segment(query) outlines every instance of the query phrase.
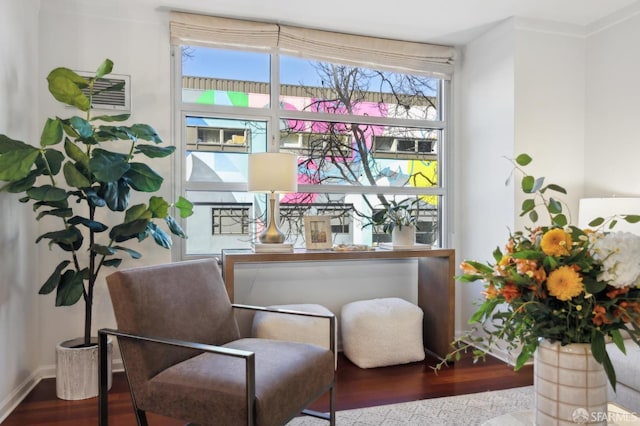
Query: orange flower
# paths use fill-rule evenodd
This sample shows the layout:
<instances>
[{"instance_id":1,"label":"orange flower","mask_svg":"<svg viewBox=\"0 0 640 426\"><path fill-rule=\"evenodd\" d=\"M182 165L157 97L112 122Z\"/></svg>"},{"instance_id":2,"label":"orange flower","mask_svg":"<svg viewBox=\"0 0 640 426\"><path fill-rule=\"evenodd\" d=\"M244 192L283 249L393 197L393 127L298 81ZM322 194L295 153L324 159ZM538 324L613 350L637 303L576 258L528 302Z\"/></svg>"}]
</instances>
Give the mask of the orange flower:
<instances>
[{"instance_id":1,"label":"orange flower","mask_svg":"<svg viewBox=\"0 0 640 426\"><path fill-rule=\"evenodd\" d=\"M464 274L477 274L478 272L478 270L474 267L465 261L460 264L460 268L461 268Z\"/></svg>"},{"instance_id":2,"label":"orange flower","mask_svg":"<svg viewBox=\"0 0 640 426\"><path fill-rule=\"evenodd\" d=\"M490 282L483 293L486 299L493 299L497 297L498 296L498 292L494 284Z\"/></svg>"},{"instance_id":3,"label":"orange flower","mask_svg":"<svg viewBox=\"0 0 640 426\"><path fill-rule=\"evenodd\" d=\"M536 270L537 266L537 262L535 260L523 259L515 259L516 267L517 272L520 274L527 274L528 272L532 272Z\"/></svg>"},{"instance_id":4,"label":"orange flower","mask_svg":"<svg viewBox=\"0 0 640 426\"><path fill-rule=\"evenodd\" d=\"M568 255L572 244L571 235L559 228L554 228L544 234L541 240L540 246L545 255L556 256Z\"/></svg>"},{"instance_id":5,"label":"orange flower","mask_svg":"<svg viewBox=\"0 0 640 426\"><path fill-rule=\"evenodd\" d=\"M606 308L600 305L596 305L593 312L594 318L593 316L592 321L596 326L600 326L604 324L610 324L611 322L612 321L607 318L606 312Z\"/></svg>"},{"instance_id":6,"label":"orange flower","mask_svg":"<svg viewBox=\"0 0 640 426\"><path fill-rule=\"evenodd\" d=\"M628 293L629 289L629 287L624 287L626 288L613 288L606 293L607 297L611 299L613 299L622 294L624 294Z\"/></svg>"},{"instance_id":7,"label":"orange flower","mask_svg":"<svg viewBox=\"0 0 640 426\"><path fill-rule=\"evenodd\" d=\"M547 287L550 295L554 296L561 301L567 301L580 294L585 290L582 282L582 278L579 273L569 266L563 266L549 273L547 281Z\"/></svg>"},{"instance_id":8,"label":"orange flower","mask_svg":"<svg viewBox=\"0 0 640 426\"><path fill-rule=\"evenodd\" d=\"M506 303L511 303L513 299L517 298L522 294L515 284L511 283L507 283L501 290L501 294L505 299Z\"/></svg>"},{"instance_id":9,"label":"orange flower","mask_svg":"<svg viewBox=\"0 0 640 426\"><path fill-rule=\"evenodd\" d=\"M545 270L543 269L545 268L540 267L534 272L532 278L538 282L540 283L544 282L547 278L547 275Z\"/></svg>"}]
</instances>

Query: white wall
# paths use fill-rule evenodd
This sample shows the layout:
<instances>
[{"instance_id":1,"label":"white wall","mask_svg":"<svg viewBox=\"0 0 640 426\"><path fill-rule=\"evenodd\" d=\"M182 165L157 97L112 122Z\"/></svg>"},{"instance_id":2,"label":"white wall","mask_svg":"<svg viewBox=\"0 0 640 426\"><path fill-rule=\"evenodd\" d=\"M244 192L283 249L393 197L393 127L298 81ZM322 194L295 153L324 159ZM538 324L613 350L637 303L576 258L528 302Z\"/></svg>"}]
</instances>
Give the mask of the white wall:
<instances>
[{"instance_id":1,"label":"white wall","mask_svg":"<svg viewBox=\"0 0 640 426\"><path fill-rule=\"evenodd\" d=\"M547 196L556 196L567 203L565 212L577 225L578 201L583 195L584 166L585 52L585 38L582 33L571 27L549 27L543 23L518 19L516 23L515 40L515 125L514 154L525 152L533 157L533 161L527 171L537 177L545 177L545 183L555 183L567 189L568 195L547 192ZM519 215L524 194L516 187L515 215ZM519 227L531 224L527 217L515 220ZM544 223L549 224L548 218Z\"/></svg>"},{"instance_id":2,"label":"white wall","mask_svg":"<svg viewBox=\"0 0 640 426\"><path fill-rule=\"evenodd\" d=\"M489 261L495 246L503 244L514 221L513 189L504 185L512 166L504 157L512 158L514 150L514 51L513 22L509 20L499 25L465 46L458 61L455 94L456 121L455 134L455 235L454 244L458 263L466 259ZM469 284L456 284L456 333L467 329L467 321L473 311L472 302L478 300L483 286L479 283Z\"/></svg>"},{"instance_id":3,"label":"white wall","mask_svg":"<svg viewBox=\"0 0 640 426\"><path fill-rule=\"evenodd\" d=\"M35 377L40 361L35 350L40 332L38 325L39 314L36 302L38 256L32 244L35 238L35 222L32 217L30 207L20 204L16 195L0 192L0 304L0 422L19 400L19 393L24 392L35 383ZM0 132L14 139L31 142L40 137L35 127L37 116L38 96L34 88L37 72L37 0L11 1L1 0L0 5Z\"/></svg>"},{"instance_id":4,"label":"white wall","mask_svg":"<svg viewBox=\"0 0 640 426\"><path fill-rule=\"evenodd\" d=\"M585 88L587 99L586 107L585 146L585 195L591 197L626 196L640 196L640 168L638 164L640 157L640 52L637 45L640 38L640 11L628 19L591 35L588 40L585 69L587 75Z\"/></svg>"},{"instance_id":5,"label":"white wall","mask_svg":"<svg viewBox=\"0 0 640 426\"><path fill-rule=\"evenodd\" d=\"M497 247L504 248L509 232L531 224L527 218L519 218L520 206L524 197L519 186L521 175L517 174L506 184L512 170L510 159L521 153L529 153L535 161L525 171L565 187L570 194L559 197L566 201L568 210L577 214L577 203L583 192L584 80L584 38L573 33L553 31L536 23L511 19L503 22L464 47L457 77L456 100L455 192L456 224L455 244L457 260L493 261L492 252ZM482 283L458 283L457 288L457 308L456 331L458 335L469 329L468 319L475 310L473 302L481 299ZM497 355L506 358L506 354L496 351Z\"/></svg>"}]
</instances>

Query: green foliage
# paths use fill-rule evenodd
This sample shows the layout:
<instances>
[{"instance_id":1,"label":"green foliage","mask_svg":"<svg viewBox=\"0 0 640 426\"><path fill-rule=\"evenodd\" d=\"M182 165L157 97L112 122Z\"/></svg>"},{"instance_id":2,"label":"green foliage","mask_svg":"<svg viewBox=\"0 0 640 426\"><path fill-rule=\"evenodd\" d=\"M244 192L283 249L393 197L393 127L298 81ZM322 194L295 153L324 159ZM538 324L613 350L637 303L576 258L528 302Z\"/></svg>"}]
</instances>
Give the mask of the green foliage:
<instances>
[{"instance_id":1,"label":"green foliage","mask_svg":"<svg viewBox=\"0 0 640 426\"><path fill-rule=\"evenodd\" d=\"M53 69L47 77L49 91L55 99L84 113L84 117L48 118L43 127L38 147L0 135L0 180L5 182L0 190L24 194L20 202L33 202L36 221L46 217L53 218L46 224L55 228L37 237L36 243L46 240L50 248L57 247L62 249L67 260L60 262L40 289L39 294L49 294L56 290L55 306L70 306L83 299L85 303L85 344L89 344L90 338L94 285L102 267L118 267L122 260L118 255L124 253L136 260L143 256L138 252L119 243L134 240L141 241L150 235L159 246L171 248L171 236L157 224L165 224L170 233L182 238L187 236L170 213L174 207L183 219L192 214L193 204L182 197L174 204L170 204L161 197L151 196L148 203L129 206L132 191L149 193L158 192L164 179L148 165L150 159L167 157L175 152L174 146L159 146L163 141L154 129L146 124L109 124L124 122L130 118L129 114L91 116L92 99L98 92L94 90L94 82L113 71L113 63L107 58L97 69L94 77L86 78L64 67ZM109 210L108 223L96 220L96 210L101 208ZM119 90L118 84L102 90ZM86 251L88 259L83 263Z\"/></svg>"},{"instance_id":2,"label":"green foliage","mask_svg":"<svg viewBox=\"0 0 640 426\"><path fill-rule=\"evenodd\" d=\"M418 217L413 215L414 210L419 213L419 198L413 199L405 199L398 202L391 200L384 210L376 211L371 217L369 221L365 226L378 225L382 225L385 233L391 234L396 226L400 230L404 226L416 226Z\"/></svg>"},{"instance_id":3,"label":"green foliage","mask_svg":"<svg viewBox=\"0 0 640 426\"><path fill-rule=\"evenodd\" d=\"M522 203L520 216L528 216L534 226L511 233L503 251L498 247L493 253L493 264L467 260L462 263L463 274L455 278L461 282L484 281L484 298L468 321L473 327L472 331L454 342L454 349L444 361L436 366L436 370L471 347L488 348L497 343L506 344L508 350L519 350L515 365L516 370L522 367L533 355L542 339L566 345L572 343L589 343L594 357L603 367L614 390L617 378L606 348L606 340L611 339L624 353L624 345L621 331L625 331L636 343L640 344L640 263L627 260L640 254L640 237L630 234L609 232L619 219L636 224L640 219L639 215L619 215L608 218L596 218L588 224L600 228L584 230L568 224L565 205L556 195L566 193L565 189L555 184L545 184L545 178L529 175L522 167L529 165L533 159L523 153L513 161L514 170L522 175L520 187L526 198ZM536 225L541 215L547 218L549 225ZM474 359L484 358L484 352L474 350Z\"/></svg>"}]
</instances>

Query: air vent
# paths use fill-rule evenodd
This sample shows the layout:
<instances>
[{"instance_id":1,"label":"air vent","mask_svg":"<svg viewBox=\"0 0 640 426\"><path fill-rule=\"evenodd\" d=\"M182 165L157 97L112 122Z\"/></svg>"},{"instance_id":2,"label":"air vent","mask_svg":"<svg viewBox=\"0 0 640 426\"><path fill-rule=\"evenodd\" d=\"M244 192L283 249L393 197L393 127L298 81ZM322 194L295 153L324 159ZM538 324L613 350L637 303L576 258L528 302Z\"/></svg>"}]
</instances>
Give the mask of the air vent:
<instances>
[{"instance_id":1,"label":"air vent","mask_svg":"<svg viewBox=\"0 0 640 426\"><path fill-rule=\"evenodd\" d=\"M126 75L109 74L108 77L98 79L94 84L93 109L125 111L130 111L130 76ZM92 77L96 75L88 72L82 72L76 71L78 75L85 77ZM117 90L106 90L104 89L119 85ZM88 97L88 88L82 90Z\"/></svg>"}]
</instances>

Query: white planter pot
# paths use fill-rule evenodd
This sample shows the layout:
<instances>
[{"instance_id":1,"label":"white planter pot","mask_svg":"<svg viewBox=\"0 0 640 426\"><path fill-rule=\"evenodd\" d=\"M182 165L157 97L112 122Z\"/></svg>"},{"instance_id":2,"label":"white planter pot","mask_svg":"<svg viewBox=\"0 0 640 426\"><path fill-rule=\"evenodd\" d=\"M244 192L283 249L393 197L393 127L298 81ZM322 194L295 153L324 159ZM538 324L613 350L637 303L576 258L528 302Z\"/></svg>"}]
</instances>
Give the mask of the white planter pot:
<instances>
[{"instance_id":1,"label":"white planter pot","mask_svg":"<svg viewBox=\"0 0 640 426\"><path fill-rule=\"evenodd\" d=\"M98 364L99 355L97 342L97 338L90 339L95 345L88 347L76 347L84 342L84 338L77 338L62 342L56 346L56 393L58 398L66 400L78 400L97 397L99 385ZM108 388L111 389L112 379L112 356L113 346L112 339L109 337L107 350L108 358Z\"/></svg>"},{"instance_id":2,"label":"white planter pot","mask_svg":"<svg viewBox=\"0 0 640 426\"><path fill-rule=\"evenodd\" d=\"M598 425L607 425L607 377L601 364L596 361L591 352L591 344L570 344L562 347L559 343L550 343L543 340L534 356L535 420L535 426L554 426L575 424Z\"/></svg>"},{"instance_id":3,"label":"white planter pot","mask_svg":"<svg viewBox=\"0 0 640 426\"><path fill-rule=\"evenodd\" d=\"M400 229L397 225L392 232L392 246L411 246L415 245L415 232L416 234L415 226L404 226Z\"/></svg>"}]
</instances>

